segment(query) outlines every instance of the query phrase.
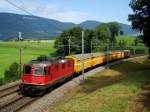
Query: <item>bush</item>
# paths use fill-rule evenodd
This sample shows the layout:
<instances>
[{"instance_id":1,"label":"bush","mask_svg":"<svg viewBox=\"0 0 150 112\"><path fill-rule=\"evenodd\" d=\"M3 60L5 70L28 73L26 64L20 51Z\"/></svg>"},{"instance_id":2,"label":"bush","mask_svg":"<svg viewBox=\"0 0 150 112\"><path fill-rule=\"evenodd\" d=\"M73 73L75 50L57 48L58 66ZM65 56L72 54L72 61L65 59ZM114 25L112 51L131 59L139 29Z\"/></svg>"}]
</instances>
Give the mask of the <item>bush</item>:
<instances>
[{"instance_id":1,"label":"bush","mask_svg":"<svg viewBox=\"0 0 150 112\"><path fill-rule=\"evenodd\" d=\"M126 48L130 50L132 55L139 54L147 54L148 52L149 51L145 48L137 48L127 47L129 48Z\"/></svg>"},{"instance_id":2,"label":"bush","mask_svg":"<svg viewBox=\"0 0 150 112\"><path fill-rule=\"evenodd\" d=\"M19 73L19 67L18 63L15 62L11 64L8 70L6 70L4 74L5 78L5 79L7 82L14 81L20 78Z\"/></svg>"},{"instance_id":3,"label":"bush","mask_svg":"<svg viewBox=\"0 0 150 112\"><path fill-rule=\"evenodd\" d=\"M0 78L0 86L3 85L4 81L4 79L2 78Z\"/></svg>"},{"instance_id":4,"label":"bush","mask_svg":"<svg viewBox=\"0 0 150 112\"><path fill-rule=\"evenodd\" d=\"M135 54L145 54L145 49L136 49L135 52Z\"/></svg>"}]
</instances>

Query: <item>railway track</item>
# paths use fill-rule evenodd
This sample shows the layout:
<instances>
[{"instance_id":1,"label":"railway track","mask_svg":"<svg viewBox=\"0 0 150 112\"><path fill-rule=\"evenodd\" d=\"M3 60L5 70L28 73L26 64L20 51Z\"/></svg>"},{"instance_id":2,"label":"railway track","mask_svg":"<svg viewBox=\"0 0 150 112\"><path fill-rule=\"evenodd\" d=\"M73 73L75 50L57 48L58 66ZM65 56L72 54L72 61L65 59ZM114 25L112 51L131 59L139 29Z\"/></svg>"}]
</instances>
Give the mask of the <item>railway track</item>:
<instances>
[{"instance_id":1,"label":"railway track","mask_svg":"<svg viewBox=\"0 0 150 112\"><path fill-rule=\"evenodd\" d=\"M39 98L37 97L33 97L35 98L24 96L21 94L20 95L19 85L21 84L16 84L11 86L10 86L0 90L0 112L17 112L24 108L33 102Z\"/></svg>"},{"instance_id":2,"label":"railway track","mask_svg":"<svg viewBox=\"0 0 150 112\"><path fill-rule=\"evenodd\" d=\"M19 84L17 84L3 89L1 90L0 91L0 99L8 95L10 95L17 92L18 90L19 92Z\"/></svg>"},{"instance_id":3,"label":"railway track","mask_svg":"<svg viewBox=\"0 0 150 112\"><path fill-rule=\"evenodd\" d=\"M22 111L20 110L24 108L33 102L39 98L37 97L33 98L25 96L19 95L17 97L13 98L10 100L6 102L2 105L0 105L0 112L15 112Z\"/></svg>"}]
</instances>

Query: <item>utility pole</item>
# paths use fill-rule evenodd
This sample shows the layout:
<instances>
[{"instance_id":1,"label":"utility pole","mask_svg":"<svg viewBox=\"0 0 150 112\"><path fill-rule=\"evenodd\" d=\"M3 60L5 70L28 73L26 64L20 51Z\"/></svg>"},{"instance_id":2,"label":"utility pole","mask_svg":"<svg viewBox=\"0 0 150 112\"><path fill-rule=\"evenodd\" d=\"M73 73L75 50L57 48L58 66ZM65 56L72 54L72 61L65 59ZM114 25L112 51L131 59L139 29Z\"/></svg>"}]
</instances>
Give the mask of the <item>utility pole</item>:
<instances>
[{"instance_id":1,"label":"utility pole","mask_svg":"<svg viewBox=\"0 0 150 112\"><path fill-rule=\"evenodd\" d=\"M123 47L123 41L121 39L121 60L123 57L122 53Z\"/></svg>"},{"instance_id":2,"label":"utility pole","mask_svg":"<svg viewBox=\"0 0 150 112\"><path fill-rule=\"evenodd\" d=\"M19 70L20 75L22 78L22 50L20 40L22 39L22 35L20 31L19 33L19 38L18 36L19 46L19 67L20 65Z\"/></svg>"},{"instance_id":3,"label":"utility pole","mask_svg":"<svg viewBox=\"0 0 150 112\"><path fill-rule=\"evenodd\" d=\"M107 39L107 68L109 68L109 39Z\"/></svg>"},{"instance_id":4,"label":"utility pole","mask_svg":"<svg viewBox=\"0 0 150 112\"><path fill-rule=\"evenodd\" d=\"M122 49L123 51L123 42L124 41L120 40L120 44L119 48L120 46L121 57L121 61L120 62L122 63L123 54Z\"/></svg>"},{"instance_id":5,"label":"utility pole","mask_svg":"<svg viewBox=\"0 0 150 112\"><path fill-rule=\"evenodd\" d=\"M91 39L91 54L92 52L92 48L93 50L92 45L93 47L92 41Z\"/></svg>"},{"instance_id":6,"label":"utility pole","mask_svg":"<svg viewBox=\"0 0 150 112\"><path fill-rule=\"evenodd\" d=\"M70 54L71 45L70 42L70 36L68 41L69 47L69 56Z\"/></svg>"},{"instance_id":7,"label":"utility pole","mask_svg":"<svg viewBox=\"0 0 150 112\"><path fill-rule=\"evenodd\" d=\"M84 79L84 31L82 31L82 69L83 81Z\"/></svg>"}]
</instances>

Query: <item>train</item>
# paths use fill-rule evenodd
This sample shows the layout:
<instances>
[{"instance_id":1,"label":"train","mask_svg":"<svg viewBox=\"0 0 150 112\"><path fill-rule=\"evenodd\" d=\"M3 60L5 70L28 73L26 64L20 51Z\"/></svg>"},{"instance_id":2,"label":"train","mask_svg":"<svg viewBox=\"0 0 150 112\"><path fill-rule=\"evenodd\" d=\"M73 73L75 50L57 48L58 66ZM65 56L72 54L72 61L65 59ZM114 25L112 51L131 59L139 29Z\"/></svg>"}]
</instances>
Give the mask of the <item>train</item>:
<instances>
[{"instance_id":1,"label":"train","mask_svg":"<svg viewBox=\"0 0 150 112\"><path fill-rule=\"evenodd\" d=\"M83 54L78 54L66 56L62 58L52 59L43 59L33 60L28 63L24 64L23 69L22 78L21 76L22 82L20 86L19 86L22 93L25 94L30 94L34 95L42 93L42 94L46 91L50 89L52 86L57 84L72 76L79 75L83 69L84 66L84 70L90 69L102 64L105 63L109 62L126 58L130 57L130 50L119 50L117 51L113 51L101 53L89 53L82 55Z\"/></svg>"}]
</instances>

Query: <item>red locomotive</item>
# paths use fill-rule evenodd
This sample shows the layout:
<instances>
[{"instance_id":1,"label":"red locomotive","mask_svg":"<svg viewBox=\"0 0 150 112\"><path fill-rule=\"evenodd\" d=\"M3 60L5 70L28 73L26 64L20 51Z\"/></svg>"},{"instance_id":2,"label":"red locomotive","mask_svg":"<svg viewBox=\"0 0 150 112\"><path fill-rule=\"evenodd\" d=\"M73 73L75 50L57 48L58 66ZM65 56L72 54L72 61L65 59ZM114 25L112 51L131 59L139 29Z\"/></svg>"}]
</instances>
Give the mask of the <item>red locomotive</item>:
<instances>
[{"instance_id":1,"label":"red locomotive","mask_svg":"<svg viewBox=\"0 0 150 112\"><path fill-rule=\"evenodd\" d=\"M23 72L22 80L23 82L20 86L21 91L24 93L30 93L34 94L38 93L42 93L46 90L50 88L50 87L58 82L59 82L64 79L71 76L73 74L74 70L74 63L72 59L68 59L62 58L64 59L48 60L38 60L32 61L27 64L24 65Z\"/></svg>"}]
</instances>

